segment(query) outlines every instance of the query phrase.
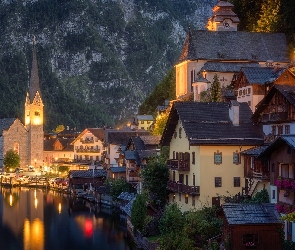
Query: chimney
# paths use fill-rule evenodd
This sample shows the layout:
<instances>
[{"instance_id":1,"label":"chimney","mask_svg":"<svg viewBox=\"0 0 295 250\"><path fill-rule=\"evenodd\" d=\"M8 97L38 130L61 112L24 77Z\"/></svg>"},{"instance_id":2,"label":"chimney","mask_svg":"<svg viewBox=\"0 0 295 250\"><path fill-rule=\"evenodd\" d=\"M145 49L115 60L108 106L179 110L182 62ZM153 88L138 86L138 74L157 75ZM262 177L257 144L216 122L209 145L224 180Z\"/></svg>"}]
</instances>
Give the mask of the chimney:
<instances>
[{"instance_id":1,"label":"chimney","mask_svg":"<svg viewBox=\"0 0 295 250\"><path fill-rule=\"evenodd\" d=\"M239 124L239 107L240 105L238 101L234 100L233 101L232 99L231 104L229 108L229 117L232 122L234 126L238 126Z\"/></svg>"}]
</instances>

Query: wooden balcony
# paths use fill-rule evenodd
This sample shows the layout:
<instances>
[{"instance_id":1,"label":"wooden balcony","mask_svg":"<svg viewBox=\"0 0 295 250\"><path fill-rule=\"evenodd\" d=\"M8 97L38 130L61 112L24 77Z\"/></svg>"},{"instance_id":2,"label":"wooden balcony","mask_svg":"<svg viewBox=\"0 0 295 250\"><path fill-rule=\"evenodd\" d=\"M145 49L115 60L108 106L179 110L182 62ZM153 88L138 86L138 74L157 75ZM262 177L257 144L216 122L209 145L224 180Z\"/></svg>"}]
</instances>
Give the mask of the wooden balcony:
<instances>
[{"instance_id":1,"label":"wooden balcony","mask_svg":"<svg viewBox=\"0 0 295 250\"><path fill-rule=\"evenodd\" d=\"M87 149L83 148L83 149L80 148L75 150L77 151L75 152L80 153L100 153L100 149Z\"/></svg>"},{"instance_id":2,"label":"wooden balcony","mask_svg":"<svg viewBox=\"0 0 295 250\"><path fill-rule=\"evenodd\" d=\"M93 144L94 143L94 139L86 138L84 139L80 139L80 142L83 144Z\"/></svg>"},{"instance_id":3,"label":"wooden balcony","mask_svg":"<svg viewBox=\"0 0 295 250\"><path fill-rule=\"evenodd\" d=\"M271 113L268 113L262 114L261 118L261 122L268 122L283 121L287 121L288 119L288 112L275 112Z\"/></svg>"},{"instance_id":4,"label":"wooden balcony","mask_svg":"<svg viewBox=\"0 0 295 250\"><path fill-rule=\"evenodd\" d=\"M246 175L245 177L248 178L252 178L261 182L264 181L269 181L270 179L270 173L268 172L261 172L253 171L249 171Z\"/></svg>"},{"instance_id":5,"label":"wooden balcony","mask_svg":"<svg viewBox=\"0 0 295 250\"><path fill-rule=\"evenodd\" d=\"M167 168L174 170L183 171L190 171L190 162L187 160L182 160L171 159L167 160L166 164Z\"/></svg>"},{"instance_id":6,"label":"wooden balcony","mask_svg":"<svg viewBox=\"0 0 295 250\"><path fill-rule=\"evenodd\" d=\"M131 183L138 182L140 181L140 177L127 177L127 181L126 179L127 182L133 182Z\"/></svg>"},{"instance_id":7,"label":"wooden balcony","mask_svg":"<svg viewBox=\"0 0 295 250\"><path fill-rule=\"evenodd\" d=\"M186 185L182 183L178 183L174 181L168 181L167 185L167 189L174 193L180 193L187 194L195 196L199 196L200 194L200 187L198 186L192 186Z\"/></svg>"}]
</instances>

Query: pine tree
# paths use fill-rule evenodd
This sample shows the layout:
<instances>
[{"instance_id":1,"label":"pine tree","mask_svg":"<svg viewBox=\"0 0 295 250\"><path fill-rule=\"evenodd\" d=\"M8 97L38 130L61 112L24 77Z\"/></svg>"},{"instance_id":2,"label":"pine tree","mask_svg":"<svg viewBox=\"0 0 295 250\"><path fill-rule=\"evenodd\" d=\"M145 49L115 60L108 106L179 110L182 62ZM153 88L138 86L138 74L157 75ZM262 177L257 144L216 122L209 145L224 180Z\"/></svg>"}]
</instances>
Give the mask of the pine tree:
<instances>
[{"instance_id":1,"label":"pine tree","mask_svg":"<svg viewBox=\"0 0 295 250\"><path fill-rule=\"evenodd\" d=\"M221 94L221 88L218 75L216 73L213 78L213 82L211 86L210 93L209 103L210 102L220 102L222 101Z\"/></svg>"}]
</instances>

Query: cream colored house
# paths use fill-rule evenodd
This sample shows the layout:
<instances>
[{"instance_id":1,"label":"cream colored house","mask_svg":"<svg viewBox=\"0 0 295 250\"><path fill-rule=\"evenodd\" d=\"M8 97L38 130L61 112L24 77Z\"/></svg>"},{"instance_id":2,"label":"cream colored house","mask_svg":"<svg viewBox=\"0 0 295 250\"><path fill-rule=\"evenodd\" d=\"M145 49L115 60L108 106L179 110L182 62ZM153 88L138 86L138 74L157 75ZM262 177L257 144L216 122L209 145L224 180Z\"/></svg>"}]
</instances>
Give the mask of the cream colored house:
<instances>
[{"instance_id":1,"label":"cream colored house","mask_svg":"<svg viewBox=\"0 0 295 250\"><path fill-rule=\"evenodd\" d=\"M24 125L19 119L9 118L0 119L0 165L3 166L3 161L5 154L8 150L13 150L19 154L20 158L20 167L25 168L31 165L38 167L43 166L43 145L44 133L43 129L44 115L43 109L44 105L41 96L38 72L36 50L35 42L34 40L33 52L33 56L30 81L29 87L26 95Z\"/></svg>"},{"instance_id":2,"label":"cream colored house","mask_svg":"<svg viewBox=\"0 0 295 250\"><path fill-rule=\"evenodd\" d=\"M105 133L105 129L103 128L87 128L76 137L71 144L74 146L74 162L81 164L86 166L86 168L92 167L97 166L95 167L102 166L102 154L105 149L104 143Z\"/></svg>"},{"instance_id":3,"label":"cream colored house","mask_svg":"<svg viewBox=\"0 0 295 250\"><path fill-rule=\"evenodd\" d=\"M149 130L154 121L154 119L152 115L138 115L136 116L136 120L138 128L138 129L145 130Z\"/></svg>"},{"instance_id":4,"label":"cream colored house","mask_svg":"<svg viewBox=\"0 0 295 250\"><path fill-rule=\"evenodd\" d=\"M287 53L288 49L285 35L280 33L271 33L245 32L237 31L237 26L239 22L239 18L232 10L234 6L230 3L226 1L218 1L217 5L213 8L213 15L208 21L207 30L189 30L178 62L175 66L176 72L176 98L187 98L195 91L195 100L199 100L199 96L201 92L210 88L212 80L215 74L218 75L221 86L225 87L231 84L242 67L269 67L274 68L277 64L281 67L288 64L290 61ZM201 75L209 82L199 81L198 76Z\"/></svg>"},{"instance_id":5,"label":"cream colored house","mask_svg":"<svg viewBox=\"0 0 295 250\"><path fill-rule=\"evenodd\" d=\"M251 117L252 113L247 103L239 103L235 100L230 103L175 102L172 107L161 141L161 146L170 146L170 157L167 163L170 173L170 179L166 187L170 191L169 202L174 202L178 203L183 211L187 211L195 208L199 209L203 206L220 205L221 201L219 196L226 195L234 195L241 191L245 185L244 176L244 167L243 160L240 156L240 151L264 144L263 143L263 134L259 127L252 124Z\"/></svg>"}]
</instances>

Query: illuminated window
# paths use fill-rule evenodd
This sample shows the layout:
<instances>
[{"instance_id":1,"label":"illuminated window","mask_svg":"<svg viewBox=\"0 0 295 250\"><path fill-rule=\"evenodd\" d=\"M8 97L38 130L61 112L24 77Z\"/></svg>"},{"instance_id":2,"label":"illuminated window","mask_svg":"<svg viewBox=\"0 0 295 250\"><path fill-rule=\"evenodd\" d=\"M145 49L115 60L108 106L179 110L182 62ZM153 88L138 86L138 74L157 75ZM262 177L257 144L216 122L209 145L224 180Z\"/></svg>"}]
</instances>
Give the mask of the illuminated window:
<instances>
[{"instance_id":1,"label":"illuminated window","mask_svg":"<svg viewBox=\"0 0 295 250\"><path fill-rule=\"evenodd\" d=\"M14 144L14 152L18 154L19 154L19 144L20 143L16 142Z\"/></svg>"},{"instance_id":2,"label":"illuminated window","mask_svg":"<svg viewBox=\"0 0 295 250\"><path fill-rule=\"evenodd\" d=\"M35 116L40 116L40 112L39 111L35 111Z\"/></svg>"}]
</instances>

